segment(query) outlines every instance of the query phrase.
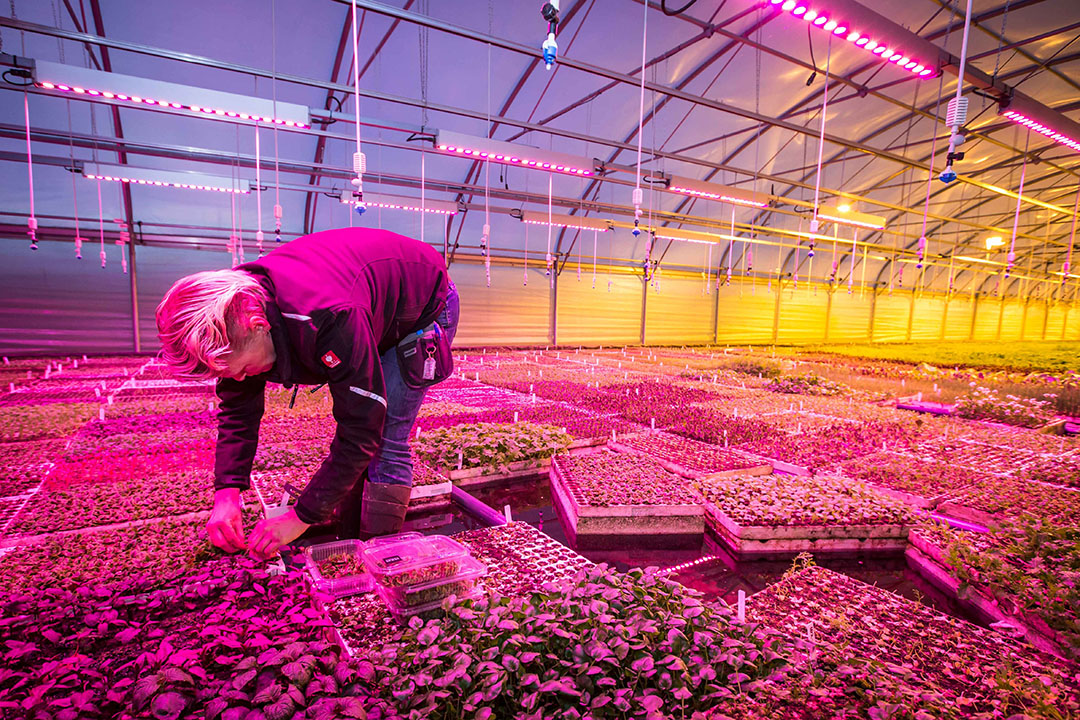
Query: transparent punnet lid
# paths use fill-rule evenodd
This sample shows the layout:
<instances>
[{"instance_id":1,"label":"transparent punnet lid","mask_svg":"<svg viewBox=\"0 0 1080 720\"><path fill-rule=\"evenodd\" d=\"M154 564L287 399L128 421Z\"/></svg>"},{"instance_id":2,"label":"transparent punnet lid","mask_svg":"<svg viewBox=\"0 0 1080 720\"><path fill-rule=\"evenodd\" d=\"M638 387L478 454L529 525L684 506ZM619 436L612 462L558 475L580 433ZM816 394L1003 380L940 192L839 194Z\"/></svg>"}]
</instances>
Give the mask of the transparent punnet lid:
<instances>
[{"instance_id":1,"label":"transparent punnet lid","mask_svg":"<svg viewBox=\"0 0 1080 720\"><path fill-rule=\"evenodd\" d=\"M402 611L441 600L450 595L461 597L474 595L480 578L487 575L489 569L479 560L470 556L465 556L458 560L458 569L453 575L415 584L391 586L383 585L377 586L377 593L392 610Z\"/></svg>"},{"instance_id":2,"label":"transparent punnet lid","mask_svg":"<svg viewBox=\"0 0 1080 720\"><path fill-rule=\"evenodd\" d=\"M365 566L379 584L390 587L412 586L452 578L469 556L468 551L459 543L445 536L430 536L403 540L395 543L388 542L369 547L362 552Z\"/></svg>"}]
</instances>

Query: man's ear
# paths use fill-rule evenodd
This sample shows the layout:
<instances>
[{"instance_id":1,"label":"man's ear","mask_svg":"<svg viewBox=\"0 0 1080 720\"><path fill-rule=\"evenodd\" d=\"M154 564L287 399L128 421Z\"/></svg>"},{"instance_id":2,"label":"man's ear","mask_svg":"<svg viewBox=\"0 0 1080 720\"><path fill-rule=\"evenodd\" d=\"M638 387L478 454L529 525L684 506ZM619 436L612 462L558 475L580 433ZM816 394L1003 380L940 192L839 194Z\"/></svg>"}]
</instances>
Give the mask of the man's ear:
<instances>
[{"instance_id":1,"label":"man's ear","mask_svg":"<svg viewBox=\"0 0 1080 720\"><path fill-rule=\"evenodd\" d=\"M270 328L270 324L264 314L259 313L249 317L249 330L251 333L260 332L269 332Z\"/></svg>"}]
</instances>

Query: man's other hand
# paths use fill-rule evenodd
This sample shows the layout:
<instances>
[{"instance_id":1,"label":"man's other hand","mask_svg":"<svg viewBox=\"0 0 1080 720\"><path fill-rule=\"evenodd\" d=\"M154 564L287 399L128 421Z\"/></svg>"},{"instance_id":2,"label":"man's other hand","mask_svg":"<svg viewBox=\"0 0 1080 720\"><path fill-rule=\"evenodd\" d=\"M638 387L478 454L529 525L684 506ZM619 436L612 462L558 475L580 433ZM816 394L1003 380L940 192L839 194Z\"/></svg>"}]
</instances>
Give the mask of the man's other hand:
<instances>
[{"instance_id":1,"label":"man's other hand","mask_svg":"<svg viewBox=\"0 0 1080 720\"><path fill-rule=\"evenodd\" d=\"M213 545L228 553L236 552L245 548L240 498L240 490L236 488L223 488L215 492L213 510L207 526L209 538Z\"/></svg>"},{"instance_id":2,"label":"man's other hand","mask_svg":"<svg viewBox=\"0 0 1080 720\"><path fill-rule=\"evenodd\" d=\"M291 542L301 536L310 526L299 519L293 508L287 512L274 518L261 520L255 527L248 540L249 553L257 560L266 560L275 554L282 546Z\"/></svg>"}]
</instances>

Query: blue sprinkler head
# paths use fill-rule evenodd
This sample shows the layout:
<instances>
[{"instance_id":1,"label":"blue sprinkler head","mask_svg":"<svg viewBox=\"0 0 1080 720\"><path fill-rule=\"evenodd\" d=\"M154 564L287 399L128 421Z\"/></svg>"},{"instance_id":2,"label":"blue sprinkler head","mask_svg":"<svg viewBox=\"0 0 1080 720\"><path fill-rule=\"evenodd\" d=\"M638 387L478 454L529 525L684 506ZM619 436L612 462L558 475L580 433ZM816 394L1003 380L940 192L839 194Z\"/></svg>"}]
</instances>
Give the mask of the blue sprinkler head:
<instances>
[{"instance_id":1,"label":"blue sprinkler head","mask_svg":"<svg viewBox=\"0 0 1080 720\"><path fill-rule=\"evenodd\" d=\"M943 183L948 184L952 183L957 179L957 175L950 165L943 170L939 176L939 178Z\"/></svg>"},{"instance_id":2,"label":"blue sprinkler head","mask_svg":"<svg viewBox=\"0 0 1080 720\"><path fill-rule=\"evenodd\" d=\"M547 38L542 45L543 58L545 63L546 69L550 70L556 61L558 48L554 33L549 32Z\"/></svg>"},{"instance_id":3,"label":"blue sprinkler head","mask_svg":"<svg viewBox=\"0 0 1080 720\"><path fill-rule=\"evenodd\" d=\"M355 205L355 212L360 216L362 216L366 210L366 207L362 202Z\"/></svg>"}]
</instances>

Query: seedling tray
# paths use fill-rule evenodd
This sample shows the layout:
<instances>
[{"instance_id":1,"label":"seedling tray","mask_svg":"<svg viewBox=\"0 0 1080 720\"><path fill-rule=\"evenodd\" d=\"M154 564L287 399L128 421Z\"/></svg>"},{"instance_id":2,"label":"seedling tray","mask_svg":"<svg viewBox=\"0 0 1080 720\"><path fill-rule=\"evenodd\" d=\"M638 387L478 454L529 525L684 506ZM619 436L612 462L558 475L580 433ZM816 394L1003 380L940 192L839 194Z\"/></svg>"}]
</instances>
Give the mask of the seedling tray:
<instances>
[{"instance_id":1,"label":"seedling tray","mask_svg":"<svg viewBox=\"0 0 1080 720\"><path fill-rule=\"evenodd\" d=\"M585 549L621 549L631 546L661 548L679 548L700 546L704 530L704 514L700 505L628 505L594 506L586 504L580 493L564 475L556 462L551 465L550 478L552 499L567 537L574 547Z\"/></svg>"},{"instance_id":2,"label":"seedling tray","mask_svg":"<svg viewBox=\"0 0 1080 720\"><path fill-rule=\"evenodd\" d=\"M872 552L897 552L906 549L909 527L900 525L798 526L763 526L739 525L713 503L705 501L706 523L729 550L740 556L784 555L805 552L846 554Z\"/></svg>"},{"instance_id":3,"label":"seedling tray","mask_svg":"<svg viewBox=\"0 0 1080 720\"><path fill-rule=\"evenodd\" d=\"M653 459L668 471L685 478L699 480L725 477L769 474L774 470L770 464L759 458L699 441L670 435L662 432L656 432L608 441L608 447L613 450ZM687 452L693 457L686 457Z\"/></svg>"}]
</instances>

